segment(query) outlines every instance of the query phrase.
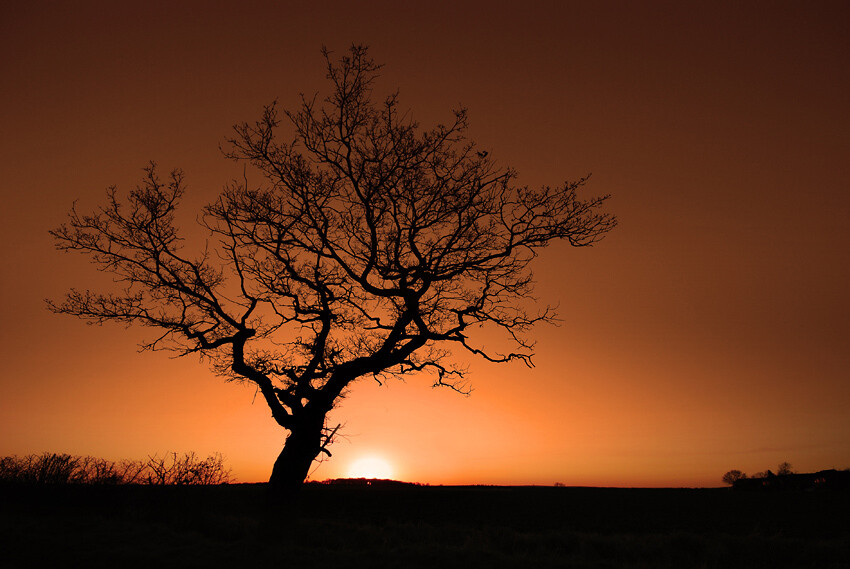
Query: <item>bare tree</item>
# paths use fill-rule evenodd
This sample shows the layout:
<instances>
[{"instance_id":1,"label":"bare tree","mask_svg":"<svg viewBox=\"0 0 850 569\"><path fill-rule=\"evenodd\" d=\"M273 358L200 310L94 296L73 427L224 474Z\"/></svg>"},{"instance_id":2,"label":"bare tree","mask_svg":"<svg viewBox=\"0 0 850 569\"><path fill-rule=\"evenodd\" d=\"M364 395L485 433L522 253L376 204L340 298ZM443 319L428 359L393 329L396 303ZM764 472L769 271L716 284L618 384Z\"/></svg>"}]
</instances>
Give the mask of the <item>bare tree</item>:
<instances>
[{"instance_id":1,"label":"bare tree","mask_svg":"<svg viewBox=\"0 0 850 569\"><path fill-rule=\"evenodd\" d=\"M535 323L554 320L551 308L534 308L530 264L539 249L558 239L579 247L593 244L615 226L615 219L600 209L607 196L580 200L577 193L587 179L534 189L516 184L516 171L499 165L467 139L467 110L456 110L450 123L425 130L399 109L397 94L373 101L373 87L380 68L363 47L355 46L336 62L324 49L331 94L322 100L303 96L299 110L279 112L275 103L266 108L260 121L237 125L224 150L229 158L246 162L263 174L264 185L251 186L246 179L230 183L205 211L202 222L215 239L200 255L184 253L173 215L185 188L180 170L163 182L151 163L144 180L123 202L112 187L106 205L90 216L71 210L69 222L52 232L59 250L82 252L125 285L123 291L103 294L72 290L61 303L48 302L52 310L98 323L112 321L149 326L161 332L143 348L201 354L222 377L256 385L276 422L290 433L269 478L272 489L297 490L315 458L325 452L337 429L325 424L328 413L356 379L367 377L380 381L392 376L420 372L431 373L435 383L465 392L467 384L456 354L466 351L492 362L521 361L530 366L533 346L526 334ZM502 331L512 347L500 354L475 343L474 333L483 327ZM281 122L290 128L281 135Z\"/></svg>"}]
</instances>

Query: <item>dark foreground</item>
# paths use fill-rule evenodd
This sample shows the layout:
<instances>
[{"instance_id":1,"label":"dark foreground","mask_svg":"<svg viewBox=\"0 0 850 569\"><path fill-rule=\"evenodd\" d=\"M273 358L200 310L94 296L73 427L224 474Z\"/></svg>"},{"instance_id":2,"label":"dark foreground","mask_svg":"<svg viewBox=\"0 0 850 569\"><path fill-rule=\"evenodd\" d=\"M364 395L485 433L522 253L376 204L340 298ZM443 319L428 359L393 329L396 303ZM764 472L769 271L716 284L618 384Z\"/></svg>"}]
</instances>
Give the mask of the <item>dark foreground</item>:
<instances>
[{"instance_id":1,"label":"dark foreground","mask_svg":"<svg viewBox=\"0 0 850 569\"><path fill-rule=\"evenodd\" d=\"M312 485L305 488L297 506L268 507L263 485L232 485L216 487L174 487L130 486L0 487L0 567L95 567L136 568L299 567L474 568L478 567L675 568L785 567L850 568L850 492L757 493L715 489L603 489L531 487L359 487Z\"/></svg>"}]
</instances>

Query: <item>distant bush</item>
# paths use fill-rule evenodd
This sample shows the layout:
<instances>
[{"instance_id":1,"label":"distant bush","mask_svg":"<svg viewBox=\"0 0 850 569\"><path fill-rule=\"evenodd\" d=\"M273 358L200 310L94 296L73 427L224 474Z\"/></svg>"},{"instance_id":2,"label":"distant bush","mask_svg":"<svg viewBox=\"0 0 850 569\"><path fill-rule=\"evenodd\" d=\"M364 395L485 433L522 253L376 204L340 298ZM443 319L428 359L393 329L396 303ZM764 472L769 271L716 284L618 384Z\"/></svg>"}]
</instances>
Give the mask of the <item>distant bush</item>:
<instances>
[{"instance_id":1,"label":"distant bush","mask_svg":"<svg viewBox=\"0 0 850 569\"><path fill-rule=\"evenodd\" d=\"M225 467L222 455L217 453L201 460L192 452L181 455L173 452L165 454L161 459L158 455L148 456L146 461L123 460L118 463L90 456L84 457L53 453L33 454L21 457L9 456L0 458L0 482L7 483L42 484L147 484L202 485L223 484L231 482L230 470Z\"/></svg>"}]
</instances>

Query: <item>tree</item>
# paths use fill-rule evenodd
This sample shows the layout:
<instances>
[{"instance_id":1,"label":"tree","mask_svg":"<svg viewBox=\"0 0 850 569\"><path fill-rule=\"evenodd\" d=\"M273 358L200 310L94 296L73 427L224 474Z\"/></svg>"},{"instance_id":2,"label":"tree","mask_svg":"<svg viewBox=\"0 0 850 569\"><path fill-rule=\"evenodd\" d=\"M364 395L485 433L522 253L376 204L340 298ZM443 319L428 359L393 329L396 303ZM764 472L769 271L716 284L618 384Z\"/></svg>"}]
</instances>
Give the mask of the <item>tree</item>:
<instances>
[{"instance_id":1,"label":"tree","mask_svg":"<svg viewBox=\"0 0 850 569\"><path fill-rule=\"evenodd\" d=\"M732 486L736 481L747 478L747 475L739 470L733 469L724 474L722 478L723 483Z\"/></svg>"},{"instance_id":2,"label":"tree","mask_svg":"<svg viewBox=\"0 0 850 569\"><path fill-rule=\"evenodd\" d=\"M793 465L789 462L785 461L780 463L778 467L777 474L781 476L784 475L788 475L793 474Z\"/></svg>"},{"instance_id":3,"label":"tree","mask_svg":"<svg viewBox=\"0 0 850 569\"><path fill-rule=\"evenodd\" d=\"M226 186L200 219L214 241L194 256L185 252L173 218L184 189L183 173L176 169L164 182L151 162L142 183L123 201L111 187L105 207L87 216L72 208L68 222L52 232L59 250L81 252L101 269L112 273L123 286L120 292L97 293L72 289L61 303L47 301L53 311L100 323L111 321L148 326L159 331L143 348L201 355L224 378L254 384L269 406L273 419L289 433L272 471L269 487L286 492L297 489L338 431L326 423L328 413L357 379L371 377L378 381L403 374L430 373L436 384L466 390L464 371L455 355L466 351L491 362L521 361L530 366L533 345L526 335L533 324L555 319L548 306L532 312L530 263L539 249L558 239L579 247L593 244L615 226L615 217L600 211L606 196L581 200L577 193L587 179L537 189L516 185L516 171L499 166L467 138L467 110L455 110L451 123L424 130L399 108L397 93L373 102L373 87L380 68L363 47L355 46L336 62L323 50L331 93L323 100L303 96L299 110L278 112L276 103L266 107L259 122L238 124L223 150L227 157L247 163L262 174L264 185L250 185L245 177ZM512 348L498 354L474 342L473 333L483 327L503 331ZM291 129L288 135L279 134L282 121Z\"/></svg>"}]
</instances>

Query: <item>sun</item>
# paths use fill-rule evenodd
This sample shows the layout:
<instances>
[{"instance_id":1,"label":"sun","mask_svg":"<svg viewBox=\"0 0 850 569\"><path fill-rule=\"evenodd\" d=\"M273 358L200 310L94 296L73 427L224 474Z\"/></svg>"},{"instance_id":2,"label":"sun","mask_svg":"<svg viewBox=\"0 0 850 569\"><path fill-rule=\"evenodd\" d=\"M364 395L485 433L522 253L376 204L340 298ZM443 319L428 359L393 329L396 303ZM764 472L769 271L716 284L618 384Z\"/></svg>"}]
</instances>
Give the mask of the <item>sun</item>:
<instances>
[{"instance_id":1,"label":"sun","mask_svg":"<svg viewBox=\"0 0 850 569\"><path fill-rule=\"evenodd\" d=\"M348 478L391 479L393 475L393 468L391 464L382 458L375 456L369 456L360 458L351 463L348 469Z\"/></svg>"}]
</instances>

